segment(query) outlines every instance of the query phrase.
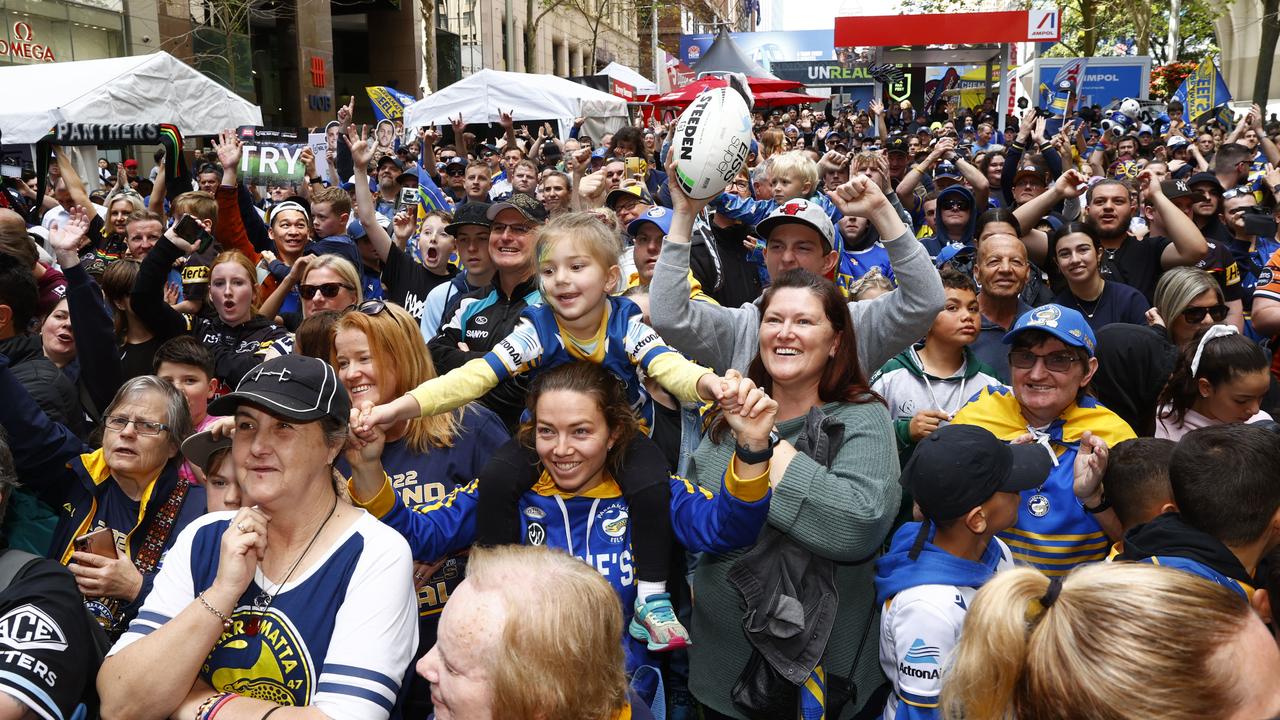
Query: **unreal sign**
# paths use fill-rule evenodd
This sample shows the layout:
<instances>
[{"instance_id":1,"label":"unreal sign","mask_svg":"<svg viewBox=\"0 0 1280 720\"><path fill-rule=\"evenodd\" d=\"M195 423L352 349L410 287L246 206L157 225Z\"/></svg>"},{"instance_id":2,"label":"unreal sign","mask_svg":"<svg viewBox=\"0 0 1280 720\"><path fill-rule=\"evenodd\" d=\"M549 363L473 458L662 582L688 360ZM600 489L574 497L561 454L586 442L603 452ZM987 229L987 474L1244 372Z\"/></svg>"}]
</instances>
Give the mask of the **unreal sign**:
<instances>
[{"instance_id":1,"label":"unreal sign","mask_svg":"<svg viewBox=\"0 0 1280 720\"><path fill-rule=\"evenodd\" d=\"M771 63L769 68L771 72L781 79L797 81L811 87L822 87L871 84L877 82L872 78L868 65L846 66L837 61L825 60L815 61L792 61Z\"/></svg>"}]
</instances>

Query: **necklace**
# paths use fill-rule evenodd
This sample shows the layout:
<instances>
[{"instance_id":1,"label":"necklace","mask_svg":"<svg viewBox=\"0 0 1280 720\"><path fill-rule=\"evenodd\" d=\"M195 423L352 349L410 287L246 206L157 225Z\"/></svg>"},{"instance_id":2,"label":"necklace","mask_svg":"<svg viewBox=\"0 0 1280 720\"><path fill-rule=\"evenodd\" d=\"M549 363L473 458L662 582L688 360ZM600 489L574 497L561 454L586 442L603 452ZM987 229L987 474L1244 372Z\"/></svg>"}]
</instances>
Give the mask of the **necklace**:
<instances>
[{"instance_id":1,"label":"necklace","mask_svg":"<svg viewBox=\"0 0 1280 720\"><path fill-rule=\"evenodd\" d=\"M289 570L284 579L276 588L275 592L270 594L264 589L256 596L252 604L252 615L245 627L245 633L250 636L257 635L262 618L273 602L275 597L287 584L292 575L311 548L335 512L338 499L335 494L334 503L324 521L313 536L301 554Z\"/></svg>"},{"instance_id":2,"label":"necklace","mask_svg":"<svg viewBox=\"0 0 1280 720\"><path fill-rule=\"evenodd\" d=\"M1086 301L1073 294L1072 295L1078 307L1088 318L1092 319L1098 310L1098 306L1101 300L1103 293L1099 293L1091 302L1093 307L1092 311L1086 310L1085 305Z\"/></svg>"}]
</instances>

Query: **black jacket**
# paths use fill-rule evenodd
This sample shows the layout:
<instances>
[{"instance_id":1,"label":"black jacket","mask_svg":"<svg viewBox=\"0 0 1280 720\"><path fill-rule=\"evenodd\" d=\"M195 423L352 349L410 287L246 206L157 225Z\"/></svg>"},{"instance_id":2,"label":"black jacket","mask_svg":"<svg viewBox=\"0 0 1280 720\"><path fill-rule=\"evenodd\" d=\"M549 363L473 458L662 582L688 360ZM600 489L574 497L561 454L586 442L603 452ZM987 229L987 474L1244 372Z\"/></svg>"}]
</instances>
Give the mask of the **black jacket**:
<instances>
[{"instance_id":1,"label":"black jacket","mask_svg":"<svg viewBox=\"0 0 1280 720\"><path fill-rule=\"evenodd\" d=\"M461 366L469 360L482 357L513 330L525 308L542 302L536 276L516 286L511 295L506 295L497 284L463 295L452 317L444 321L438 335L427 344L438 372L442 374ZM529 380L523 376L502 381L496 388L485 395L480 402L498 415L509 429L515 429L524 410ZM470 350L464 351L457 346L464 341Z\"/></svg>"},{"instance_id":2,"label":"black jacket","mask_svg":"<svg viewBox=\"0 0 1280 720\"><path fill-rule=\"evenodd\" d=\"M1132 528L1124 535L1124 549L1116 560L1139 561L1149 558L1166 559L1174 558L1189 562L1184 565L1173 565L1217 581L1216 574L1247 585L1254 585L1254 581L1236 556L1221 542L1212 536L1185 523L1178 513L1166 513L1146 523ZM1207 568L1209 572L1198 570L1196 566Z\"/></svg>"},{"instance_id":3,"label":"black jacket","mask_svg":"<svg viewBox=\"0 0 1280 720\"><path fill-rule=\"evenodd\" d=\"M215 375L220 381L235 387L244 374L263 361L265 353L275 341L289 336L288 331L257 315L234 328L222 321L215 313L208 317L190 317L175 310L163 300L164 285L169 269L183 253L166 238L162 237L143 260L131 297L132 307L139 318L156 336L165 340L188 332L209 348L214 357Z\"/></svg>"},{"instance_id":4,"label":"black jacket","mask_svg":"<svg viewBox=\"0 0 1280 720\"><path fill-rule=\"evenodd\" d=\"M0 341L0 355L7 356L11 373L26 390L40 409L54 421L72 426L79 422L78 405L75 385L43 353L40 336L24 334Z\"/></svg>"}]
</instances>

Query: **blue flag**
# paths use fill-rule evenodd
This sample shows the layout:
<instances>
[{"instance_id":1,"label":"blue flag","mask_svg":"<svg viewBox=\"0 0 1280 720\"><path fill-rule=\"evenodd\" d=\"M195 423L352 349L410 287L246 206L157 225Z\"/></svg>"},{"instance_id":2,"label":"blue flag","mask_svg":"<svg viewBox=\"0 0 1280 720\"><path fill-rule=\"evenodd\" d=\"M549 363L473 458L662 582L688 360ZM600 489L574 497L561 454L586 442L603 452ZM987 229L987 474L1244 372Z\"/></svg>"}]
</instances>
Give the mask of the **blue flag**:
<instances>
[{"instance_id":1,"label":"blue flag","mask_svg":"<svg viewBox=\"0 0 1280 720\"><path fill-rule=\"evenodd\" d=\"M1191 75L1187 76L1173 97L1183 104L1183 120L1191 125L1200 121L1205 114L1214 112L1231 101L1232 97L1226 84L1211 58L1206 57Z\"/></svg>"},{"instance_id":2,"label":"blue flag","mask_svg":"<svg viewBox=\"0 0 1280 720\"><path fill-rule=\"evenodd\" d=\"M414 97L400 92L393 88L386 86L370 86L365 88L370 100L377 121L402 119L404 108L416 101Z\"/></svg>"}]
</instances>

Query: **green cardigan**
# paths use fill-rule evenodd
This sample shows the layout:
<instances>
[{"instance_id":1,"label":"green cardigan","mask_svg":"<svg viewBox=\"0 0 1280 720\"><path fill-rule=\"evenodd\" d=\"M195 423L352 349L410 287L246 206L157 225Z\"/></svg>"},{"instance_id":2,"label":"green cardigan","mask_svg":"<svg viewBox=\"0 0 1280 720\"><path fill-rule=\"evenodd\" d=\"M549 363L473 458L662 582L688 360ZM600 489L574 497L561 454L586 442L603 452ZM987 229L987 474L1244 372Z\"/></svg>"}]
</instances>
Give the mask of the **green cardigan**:
<instances>
[{"instance_id":1,"label":"green cardigan","mask_svg":"<svg viewBox=\"0 0 1280 720\"><path fill-rule=\"evenodd\" d=\"M830 470L802 454L798 454L773 492L768 521L817 555L848 563L876 555L891 527L900 502L899 468L892 424L886 408L878 402L863 404L830 403L822 409L845 423L844 441ZM730 699L730 691L752 652L742 628L743 604L739 592L726 580L730 568L747 550L740 550L724 555L703 554L694 574L689 687L698 701L729 717L740 718ZM834 578L839 598L835 624L822 660L828 676L852 674L857 696L843 715L850 716L866 702L867 696L885 681L879 665L879 609L875 604L873 560L856 565L837 565ZM736 444L727 431L717 444L707 437L694 454L690 476L712 493L718 490ZM804 416L778 424L780 437L793 443L803 427ZM862 648L855 667L854 656L861 641Z\"/></svg>"}]
</instances>

